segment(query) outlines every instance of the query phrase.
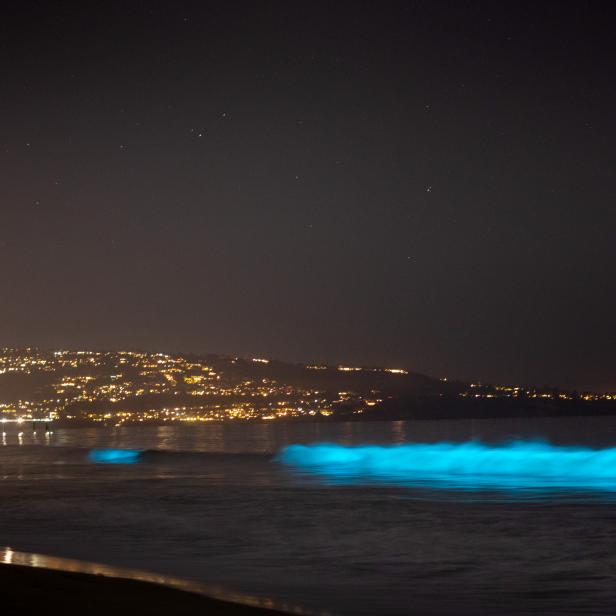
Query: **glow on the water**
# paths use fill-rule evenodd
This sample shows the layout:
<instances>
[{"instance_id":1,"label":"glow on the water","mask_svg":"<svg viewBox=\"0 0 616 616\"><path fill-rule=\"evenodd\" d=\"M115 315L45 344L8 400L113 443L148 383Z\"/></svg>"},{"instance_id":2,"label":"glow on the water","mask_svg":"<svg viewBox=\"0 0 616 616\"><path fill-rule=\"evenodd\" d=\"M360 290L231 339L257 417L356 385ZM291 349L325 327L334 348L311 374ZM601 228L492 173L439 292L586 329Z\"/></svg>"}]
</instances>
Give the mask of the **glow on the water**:
<instances>
[{"instance_id":1,"label":"glow on the water","mask_svg":"<svg viewBox=\"0 0 616 616\"><path fill-rule=\"evenodd\" d=\"M124 449L92 449L89 453L89 459L97 463L124 464L132 464L138 462L141 452L140 450Z\"/></svg>"},{"instance_id":2,"label":"glow on the water","mask_svg":"<svg viewBox=\"0 0 616 616\"><path fill-rule=\"evenodd\" d=\"M526 488L531 489L552 488L596 489L616 491L616 447L599 449L577 446L558 446L543 442L518 441L498 446L493 446L474 441L462 443L410 444L390 446L343 446L335 444L291 445L281 451L277 459L285 465L337 482L377 482L430 485L435 487L482 488Z\"/></svg>"}]
</instances>

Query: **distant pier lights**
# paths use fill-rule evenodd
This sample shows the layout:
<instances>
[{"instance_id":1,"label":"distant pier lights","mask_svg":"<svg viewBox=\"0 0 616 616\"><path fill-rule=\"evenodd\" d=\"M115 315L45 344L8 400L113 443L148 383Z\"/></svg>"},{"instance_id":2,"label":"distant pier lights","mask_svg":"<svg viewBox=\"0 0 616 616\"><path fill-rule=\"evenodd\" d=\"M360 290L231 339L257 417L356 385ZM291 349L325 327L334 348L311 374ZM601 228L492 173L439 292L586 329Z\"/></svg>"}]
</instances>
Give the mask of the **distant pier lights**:
<instances>
[{"instance_id":1,"label":"distant pier lights","mask_svg":"<svg viewBox=\"0 0 616 616\"><path fill-rule=\"evenodd\" d=\"M32 434L36 436L39 430L47 436L52 435L51 425L54 420L52 417L34 418L28 417L2 417L0 420L1 428L2 444L6 444L6 438L7 434L6 430L9 424L16 424L19 430L18 437L21 445L24 433L22 425L30 423L32 426Z\"/></svg>"},{"instance_id":2,"label":"distant pier lights","mask_svg":"<svg viewBox=\"0 0 616 616\"><path fill-rule=\"evenodd\" d=\"M53 421L53 417L37 418L32 418L26 417L10 418L4 417L0 419L0 423L5 424L10 423L14 423L21 424L30 422L34 424L39 423L45 423L49 424Z\"/></svg>"}]
</instances>

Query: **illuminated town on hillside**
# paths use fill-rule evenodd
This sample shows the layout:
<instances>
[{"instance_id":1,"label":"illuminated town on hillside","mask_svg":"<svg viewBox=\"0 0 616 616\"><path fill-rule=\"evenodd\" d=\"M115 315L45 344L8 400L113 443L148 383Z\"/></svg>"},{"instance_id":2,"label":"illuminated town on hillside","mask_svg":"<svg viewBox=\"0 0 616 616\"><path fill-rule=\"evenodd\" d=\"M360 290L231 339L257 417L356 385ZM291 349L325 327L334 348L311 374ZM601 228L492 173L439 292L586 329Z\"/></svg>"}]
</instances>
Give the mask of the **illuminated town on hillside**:
<instances>
[{"instance_id":1,"label":"illuminated town on hillside","mask_svg":"<svg viewBox=\"0 0 616 616\"><path fill-rule=\"evenodd\" d=\"M356 402L360 411L363 404L374 405L380 401L356 396L351 392L338 391L336 397L328 397L322 391L296 387L265 378L257 380L231 376L204 360L188 360L183 357L159 353L68 351L44 352L32 349L2 349L0 356L0 375L39 377L47 376L42 387L30 397L7 402L0 402L0 421L31 421L36 419L101 422L117 425L140 422L191 422L258 419L267 420L315 415L330 416L337 404ZM255 358L247 361L267 365L270 360ZM239 358L224 358L231 368Z\"/></svg>"},{"instance_id":2,"label":"illuminated town on hillside","mask_svg":"<svg viewBox=\"0 0 616 616\"><path fill-rule=\"evenodd\" d=\"M125 351L104 352L90 351L48 351L4 348L0 352L0 421L5 423L37 421L89 422L114 426L141 423L191 422L328 418L344 412L345 418L377 411L389 394L388 390L352 388L315 387L285 376L272 377L270 372L259 374L272 363L270 359L209 356L203 358L157 353ZM491 399L495 398L602 401L616 401L616 394L580 393L538 388L473 383L459 385L452 390L458 399ZM392 379L408 377L409 372L401 368L381 368L311 364L293 367L310 382L310 376L322 373L356 376L381 376Z\"/></svg>"}]
</instances>

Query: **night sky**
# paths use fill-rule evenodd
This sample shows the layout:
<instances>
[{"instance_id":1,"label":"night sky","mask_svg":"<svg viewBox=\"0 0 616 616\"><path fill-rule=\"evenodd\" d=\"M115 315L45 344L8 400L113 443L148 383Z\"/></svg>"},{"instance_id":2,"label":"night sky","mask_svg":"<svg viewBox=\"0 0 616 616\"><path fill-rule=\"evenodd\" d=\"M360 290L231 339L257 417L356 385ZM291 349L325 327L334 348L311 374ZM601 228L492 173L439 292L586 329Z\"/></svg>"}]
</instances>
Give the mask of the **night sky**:
<instances>
[{"instance_id":1,"label":"night sky","mask_svg":"<svg viewBox=\"0 0 616 616\"><path fill-rule=\"evenodd\" d=\"M442 377L616 390L616 79L616 13L609 2L226 2L4 2L0 23L0 285L0 346L23 346L213 352L304 361L395 366Z\"/></svg>"}]
</instances>

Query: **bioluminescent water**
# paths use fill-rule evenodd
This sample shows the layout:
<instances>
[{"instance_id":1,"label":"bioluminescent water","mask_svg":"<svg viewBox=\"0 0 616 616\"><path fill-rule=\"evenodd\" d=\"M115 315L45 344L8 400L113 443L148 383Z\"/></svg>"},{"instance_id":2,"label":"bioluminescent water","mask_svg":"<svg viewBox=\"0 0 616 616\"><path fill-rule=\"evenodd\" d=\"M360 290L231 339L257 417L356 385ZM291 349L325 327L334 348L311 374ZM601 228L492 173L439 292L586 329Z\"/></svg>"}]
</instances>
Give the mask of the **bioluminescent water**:
<instances>
[{"instance_id":1,"label":"bioluminescent water","mask_svg":"<svg viewBox=\"0 0 616 616\"><path fill-rule=\"evenodd\" d=\"M505 488L535 489L564 488L616 491L616 447L600 449L570 446L557 446L543 442L516 441L504 445L492 446L478 442L394 445L390 446L346 446L335 444L291 445L284 448L277 457L280 462L295 469L314 474L330 481L345 483L380 482L468 489Z\"/></svg>"},{"instance_id":2,"label":"bioluminescent water","mask_svg":"<svg viewBox=\"0 0 616 616\"><path fill-rule=\"evenodd\" d=\"M92 449L89 453L89 457L91 461L99 463L116 464L132 464L138 462L142 452L140 450L126 449Z\"/></svg>"},{"instance_id":3,"label":"bioluminescent water","mask_svg":"<svg viewBox=\"0 0 616 616\"><path fill-rule=\"evenodd\" d=\"M17 551L95 562L189 580L254 596L270 596L290 604L304 605L310 612L357 616L427 614L442 616L616 615L616 551L612 547L616 510L611 447L616 444L616 416L508 420L322 423L280 422L118 427L57 427L50 438L15 428L0 445L2 503L0 560L18 563ZM134 463L99 463L88 456L92 450L142 451ZM537 461L531 452L544 451L554 471L552 480L520 465ZM335 443L328 456L296 448L283 451L286 463L275 458L287 445ZM488 446L538 434L565 447L526 442L529 447ZM562 469L571 445L581 452L571 470ZM507 450L520 454L514 469L501 463ZM363 447L376 444L374 469ZM581 485L606 486L607 490L570 488ZM423 450L432 464L422 463L415 454ZM470 468L455 463L454 450ZM528 485L549 485L549 489L523 489ZM51 563L36 556L39 566L49 567ZM386 453L391 453L390 468L385 468ZM434 459L445 465L435 471Z\"/></svg>"}]
</instances>

